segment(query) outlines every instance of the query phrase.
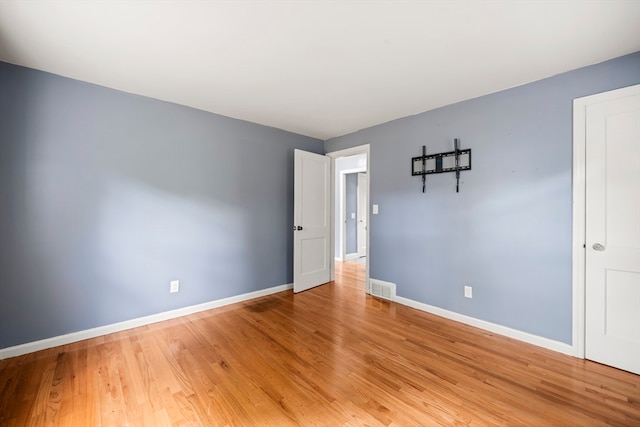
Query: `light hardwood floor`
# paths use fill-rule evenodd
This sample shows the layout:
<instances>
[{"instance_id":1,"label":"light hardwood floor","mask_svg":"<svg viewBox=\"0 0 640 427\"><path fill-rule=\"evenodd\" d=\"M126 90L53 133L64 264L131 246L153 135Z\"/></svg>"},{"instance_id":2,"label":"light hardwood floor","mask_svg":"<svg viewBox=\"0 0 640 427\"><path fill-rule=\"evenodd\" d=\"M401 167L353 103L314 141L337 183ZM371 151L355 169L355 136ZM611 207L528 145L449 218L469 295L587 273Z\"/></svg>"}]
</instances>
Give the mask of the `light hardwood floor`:
<instances>
[{"instance_id":1,"label":"light hardwood floor","mask_svg":"<svg viewBox=\"0 0 640 427\"><path fill-rule=\"evenodd\" d=\"M181 318L10 359L0 361L0 426L202 426L235 425L261 426L316 425L336 426L385 425L412 426L460 425L557 426L640 425L640 376L553 352L365 295L363 291L364 265L345 263L337 266L337 281L296 295L289 291Z\"/></svg>"}]
</instances>

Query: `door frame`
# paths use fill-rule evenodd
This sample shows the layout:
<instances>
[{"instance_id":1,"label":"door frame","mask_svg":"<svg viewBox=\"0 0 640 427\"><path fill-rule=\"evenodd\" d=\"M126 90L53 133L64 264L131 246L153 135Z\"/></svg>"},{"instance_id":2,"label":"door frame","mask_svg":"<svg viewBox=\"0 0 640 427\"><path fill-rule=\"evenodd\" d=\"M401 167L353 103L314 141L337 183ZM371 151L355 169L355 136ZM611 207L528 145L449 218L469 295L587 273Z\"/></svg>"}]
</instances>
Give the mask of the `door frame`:
<instances>
[{"instance_id":1,"label":"door frame","mask_svg":"<svg viewBox=\"0 0 640 427\"><path fill-rule=\"evenodd\" d=\"M572 292L573 298L572 307L573 311L572 322L572 344L574 356L580 358L585 359L585 317L586 313L585 308L586 279L585 275L586 267L586 111L588 106L626 96L637 91L640 85L634 85L623 88L574 99L573 104L573 204L572 275Z\"/></svg>"},{"instance_id":2,"label":"door frame","mask_svg":"<svg viewBox=\"0 0 640 427\"><path fill-rule=\"evenodd\" d=\"M335 163L336 159L360 154L365 154L367 163L366 170L369 176L367 187L368 206L371 206L370 190L371 178L370 145L366 144L350 148L326 153L325 155L331 158L331 212L335 212L335 176ZM331 268L331 280L335 280L335 234L336 228L335 219L335 215L331 214L331 219L331 254L330 258ZM370 248L370 223L367 229L367 257L365 277L365 291L369 293ZM344 246L342 250L344 253Z\"/></svg>"}]
</instances>

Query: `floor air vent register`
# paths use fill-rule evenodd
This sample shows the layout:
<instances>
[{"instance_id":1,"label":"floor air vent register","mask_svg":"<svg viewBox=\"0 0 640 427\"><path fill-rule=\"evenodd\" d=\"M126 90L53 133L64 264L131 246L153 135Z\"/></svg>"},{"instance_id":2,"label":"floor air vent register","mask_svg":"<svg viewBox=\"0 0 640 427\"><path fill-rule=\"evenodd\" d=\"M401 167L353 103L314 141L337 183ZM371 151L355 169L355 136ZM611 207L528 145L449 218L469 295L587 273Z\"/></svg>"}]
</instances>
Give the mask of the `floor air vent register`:
<instances>
[{"instance_id":1,"label":"floor air vent register","mask_svg":"<svg viewBox=\"0 0 640 427\"><path fill-rule=\"evenodd\" d=\"M378 280L372 279L370 281L370 294L376 297L388 300L393 300L395 296L396 289L395 288L395 284Z\"/></svg>"}]
</instances>

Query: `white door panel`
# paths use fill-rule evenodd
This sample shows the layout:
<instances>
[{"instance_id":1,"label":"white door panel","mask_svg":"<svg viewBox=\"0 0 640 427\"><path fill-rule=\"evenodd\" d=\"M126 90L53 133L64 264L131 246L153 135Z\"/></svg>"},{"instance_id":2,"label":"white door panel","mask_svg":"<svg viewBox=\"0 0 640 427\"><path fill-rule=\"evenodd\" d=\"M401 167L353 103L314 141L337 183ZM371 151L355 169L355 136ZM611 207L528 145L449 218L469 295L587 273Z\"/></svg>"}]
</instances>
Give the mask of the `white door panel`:
<instances>
[{"instance_id":1,"label":"white door panel","mask_svg":"<svg viewBox=\"0 0 640 427\"><path fill-rule=\"evenodd\" d=\"M367 198L368 190L368 175L364 173L358 173L357 190L357 253L359 257L366 257L367 251L367 234L368 212L368 202Z\"/></svg>"},{"instance_id":2,"label":"white door panel","mask_svg":"<svg viewBox=\"0 0 640 427\"><path fill-rule=\"evenodd\" d=\"M294 158L294 263L294 292L300 292L330 281L330 233L331 229L330 206L330 159L324 156L295 149Z\"/></svg>"},{"instance_id":3,"label":"white door panel","mask_svg":"<svg viewBox=\"0 0 640 427\"><path fill-rule=\"evenodd\" d=\"M586 213L585 324L585 356L589 359L640 374L640 91L637 86L634 93L626 93L616 99L611 99L589 105L586 109L586 160L585 164L586 180Z\"/></svg>"}]
</instances>

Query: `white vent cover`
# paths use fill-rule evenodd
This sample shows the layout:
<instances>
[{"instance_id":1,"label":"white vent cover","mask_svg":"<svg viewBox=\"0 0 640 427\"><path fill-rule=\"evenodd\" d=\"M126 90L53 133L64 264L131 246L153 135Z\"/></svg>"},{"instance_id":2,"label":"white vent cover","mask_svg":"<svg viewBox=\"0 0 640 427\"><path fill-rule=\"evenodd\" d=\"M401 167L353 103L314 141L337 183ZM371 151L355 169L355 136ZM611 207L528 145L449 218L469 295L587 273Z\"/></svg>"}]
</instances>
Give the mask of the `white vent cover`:
<instances>
[{"instance_id":1,"label":"white vent cover","mask_svg":"<svg viewBox=\"0 0 640 427\"><path fill-rule=\"evenodd\" d=\"M396 295L396 284L392 283L374 279L370 279L370 294L373 296L389 300L393 300Z\"/></svg>"}]
</instances>

